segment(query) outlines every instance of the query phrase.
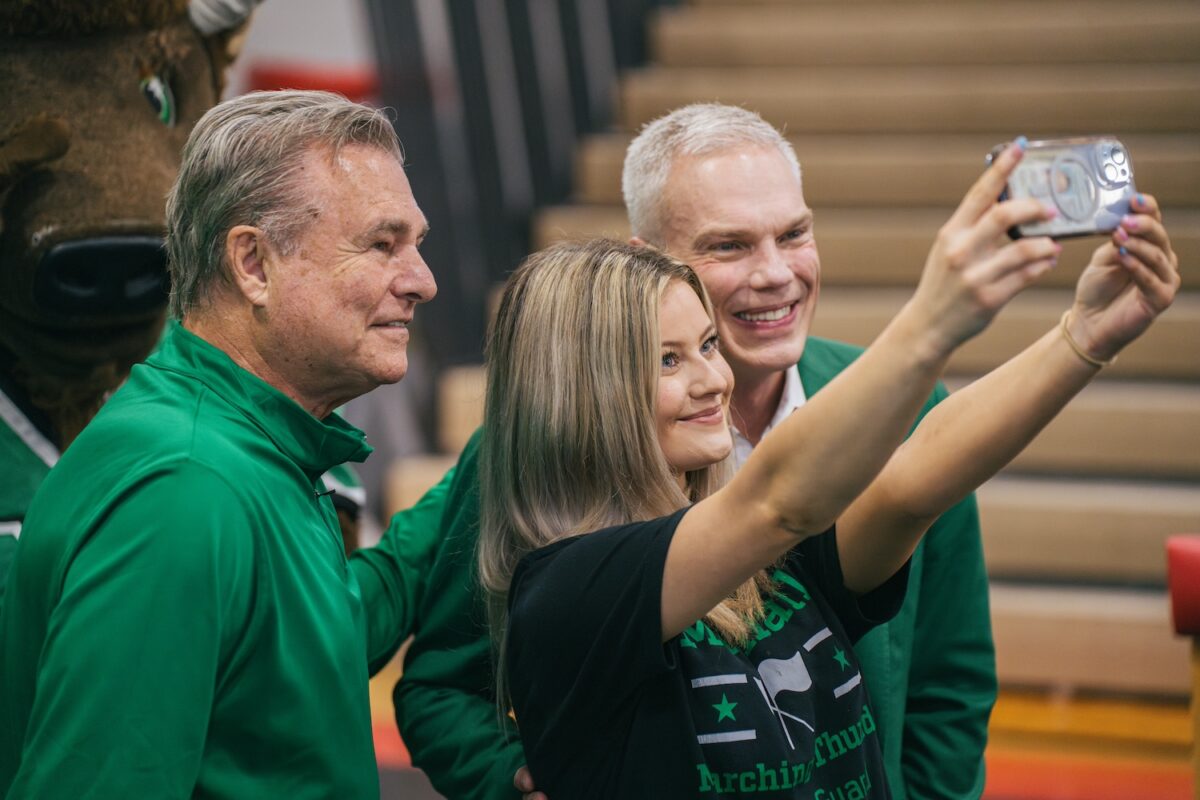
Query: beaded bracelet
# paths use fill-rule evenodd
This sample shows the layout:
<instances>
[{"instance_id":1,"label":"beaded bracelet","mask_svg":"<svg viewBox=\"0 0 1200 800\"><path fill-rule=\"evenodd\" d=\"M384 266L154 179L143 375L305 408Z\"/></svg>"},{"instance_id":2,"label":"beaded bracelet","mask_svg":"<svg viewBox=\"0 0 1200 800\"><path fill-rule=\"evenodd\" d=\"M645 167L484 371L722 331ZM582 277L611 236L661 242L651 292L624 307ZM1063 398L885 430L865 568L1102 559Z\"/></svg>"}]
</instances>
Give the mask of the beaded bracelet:
<instances>
[{"instance_id":1,"label":"beaded bracelet","mask_svg":"<svg viewBox=\"0 0 1200 800\"><path fill-rule=\"evenodd\" d=\"M1116 356L1106 360L1099 359L1089 354L1074 340L1069 331L1067 324L1071 309L1067 309L1062 316L1060 324L1060 328L1063 336L1070 347L1082 360L1089 364L1098 368L1103 368L1112 365L1116 360Z\"/></svg>"}]
</instances>

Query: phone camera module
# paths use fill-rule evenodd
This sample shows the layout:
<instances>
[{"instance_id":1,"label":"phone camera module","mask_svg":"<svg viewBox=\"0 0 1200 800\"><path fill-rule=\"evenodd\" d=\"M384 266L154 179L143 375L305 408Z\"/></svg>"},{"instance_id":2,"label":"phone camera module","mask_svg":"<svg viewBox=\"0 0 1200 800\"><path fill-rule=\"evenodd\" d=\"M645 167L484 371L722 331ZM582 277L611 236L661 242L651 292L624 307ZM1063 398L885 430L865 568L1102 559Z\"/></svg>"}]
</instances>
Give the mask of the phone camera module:
<instances>
[{"instance_id":1,"label":"phone camera module","mask_svg":"<svg viewBox=\"0 0 1200 800\"><path fill-rule=\"evenodd\" d=\"M1119 143L1108 141L1100 145L1095 152L1098 159L1096 177L1104 189L1118 189L1128 185L1130 178L1127 153Z\"/></svg>"}]
</instances>

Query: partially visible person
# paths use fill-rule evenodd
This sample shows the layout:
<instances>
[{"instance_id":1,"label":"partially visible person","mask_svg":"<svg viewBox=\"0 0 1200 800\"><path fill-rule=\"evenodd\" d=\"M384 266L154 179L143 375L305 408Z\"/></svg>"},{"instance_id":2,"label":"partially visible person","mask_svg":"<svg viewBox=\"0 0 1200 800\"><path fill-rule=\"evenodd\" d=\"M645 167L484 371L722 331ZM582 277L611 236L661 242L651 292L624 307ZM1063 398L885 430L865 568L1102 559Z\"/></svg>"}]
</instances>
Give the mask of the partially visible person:
<instances>
[{"instance_id":1,"label":"partially visible person","mask_svg":"<svg viewBox=\"0 0 1200 800\"><path fill-rule=\"evenodd\" d=\"M363 435L331 412L343 402L405 376L409 322L437 288L418 250L428 225L410 190L392 123L379 112L320 91L247 94L217 106L200 119L188 140L167 211L173 322L156 353L137 368L50 472L33 501L20 538L0 623L0 793L12 797L378 797L367 690L367 658L391 647L423 569L417 549L409 566L384 557L347 559L323 472L369 454Z\"/></svg>"},{"instance_id":2,"label":"partially visible person","mask_svg":"<svg viewBox=\"0 0 1200 800\"><path fill-rule=\"evenodd\" d=\"M1152 199L1143 198L1085 270L1061 322L1008 362L943 402L903 439L953 351L983 329L1009 300L1056 264L1061 247L1046 237L1008 241L1010 226L1052 218L1054 211L1033 200L995 201L1024 152L1012 144L975 185L936 238L915 294L860 358L762 440L727 484L722 471L733 447L728 424L733 375L721 354L715 313L695 271L657 251L603 242L555 246L533 256L510 278L489 338L487 395L480 465L480 576L492 595L493 637L499 640L501 710L511 705L537 786L551 797L692 798L714 793L729 797L891 797L868 689L849 645L867 629L896 612L904 598L908 559L931 522L1012 459L1121 349L1143 332L1172 301L1179 285L1178 267Z\"/></svg>"}]
</instances>

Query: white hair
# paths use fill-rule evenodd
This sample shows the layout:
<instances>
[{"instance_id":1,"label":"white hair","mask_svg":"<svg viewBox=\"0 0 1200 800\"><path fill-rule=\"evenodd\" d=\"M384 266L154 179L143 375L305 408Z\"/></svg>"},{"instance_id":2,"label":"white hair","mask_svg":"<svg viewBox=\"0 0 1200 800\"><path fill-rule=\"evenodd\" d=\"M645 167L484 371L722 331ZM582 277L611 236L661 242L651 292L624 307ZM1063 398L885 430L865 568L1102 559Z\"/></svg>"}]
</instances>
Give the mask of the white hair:
<instances>
[{"instance_id":1,"label":"white hair","mask_svg":"<svg viewBox=\"0 0 1200 800\"><path fill-rule=\"evenodd\" d=\"M790 143L757 113L739 107L716 103L705 103L684 106L646 124L628 147L622 174L622 191L632 234L650 243L661 246L664 226L664 194L671 167L677 157L705 155L751 145L776 148L791 165L798 181L802 179L800 163Z\"/></svg>"}]
</instances>

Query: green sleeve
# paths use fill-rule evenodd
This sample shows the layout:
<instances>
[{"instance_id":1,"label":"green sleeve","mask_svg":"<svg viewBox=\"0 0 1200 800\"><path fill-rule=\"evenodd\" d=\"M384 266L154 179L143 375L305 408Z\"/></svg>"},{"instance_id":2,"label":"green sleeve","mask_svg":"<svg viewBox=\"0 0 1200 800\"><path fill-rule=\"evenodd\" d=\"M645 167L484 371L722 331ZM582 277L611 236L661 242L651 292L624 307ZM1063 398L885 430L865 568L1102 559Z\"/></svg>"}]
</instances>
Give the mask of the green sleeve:
<instances>
[{"instance_id":1,"label":"green sleeve","mask_svg":"<svg viewBox=\"0 0 1200 800\"><path fill-rule=\"evenodd\" d=\"M360 586L368 631L367 654L370 674L374 674L388 663L400 646L412 633L418 607L440 536L440 524L445 508L446 498L456 470L452 469L413 506L393 516L378 545L357 550L351 556L349 562Z\"/></svg>"},{"instance_id":2,"label":"green sleeve","mask_svg":"<svg viewBox=\"0 0 1200 800\"><path fill-rule=\"evenodd\" d=\"M47 622L42 650L37 661L20 765L9 797L65 798L92 797L190 797L200 768L216 686L223 677L219 669L245 626L254 571L254 541L233 490L218 476L202 468L187 468L147 481L120 502L68 557L61 588Z\"/></svg>"},{"instance_id":3,"label":"green sleeve","mask_svg":"<svg viewBox=\"0 0 1200 800\"><path fill-rule=\"evenodd\" d=\"M17 545L17 538L13 535L0 532L0 605L3 604L4 595L7 583L7 576ZM13 523L18 525L21 523Z\"/></svg>"},{"instance_id":4,"label":"green sleeve","mask_svg":"<svg viewBox=\"0 0 1200 800\"><path fill-rule=\"evenodd\" d=\"M415 765L426 772L437 791L455 800L514 800L521 795L512 787L512 776L525 761L521 745L498 711L494 696L490 638L487 631L485 607L476 575L475 553L478 534L477 433L460 457L442 521L442 538L418 613L419 624L406 658L404 673L394 693L397 722Z\"/></svg>"},{"instance_id":5,"label":"green sleeve","mask_svg":"<svg viewBox=\"0 0 1200 800\"><path fill-rule=\"evenodd\" d=\"M984 754L989 716L997 694L994 652L990 620L987 577L984 562L976 502L973 494L942 516L925 536L923 570L911 654L901 761L908 800L932 798L979 798L984 788Z\"/></svg>"},{"instance_id":6,"label":"green sleeve","mask_svg":"<svg viewBox=\"0 0 1200 800\"><path fill-rule=\"evenodd\" d=\"M900 765L903 775L904 795L908 800L978 798L984 789L984 757L988 721L997 691L987 578L976 499L971 494L940 517L923 537L920 581L909 591L917 605L909 651L908 683L905 697ZM921 413L921 417L949 395L941 383Z\"/></svg>"}]
</instances>

